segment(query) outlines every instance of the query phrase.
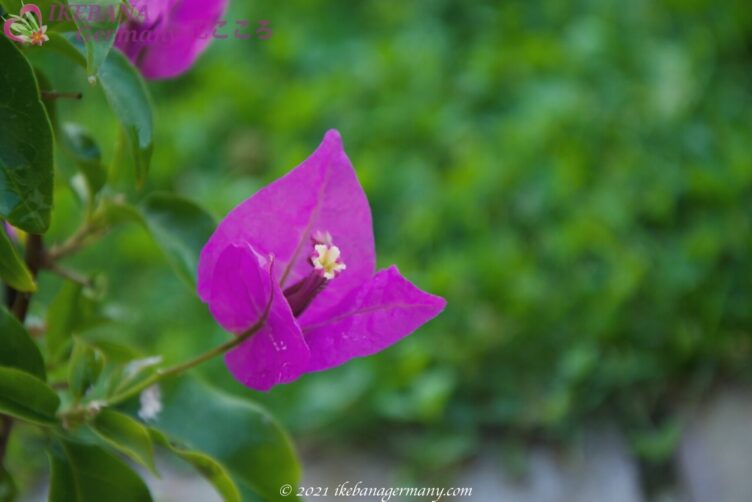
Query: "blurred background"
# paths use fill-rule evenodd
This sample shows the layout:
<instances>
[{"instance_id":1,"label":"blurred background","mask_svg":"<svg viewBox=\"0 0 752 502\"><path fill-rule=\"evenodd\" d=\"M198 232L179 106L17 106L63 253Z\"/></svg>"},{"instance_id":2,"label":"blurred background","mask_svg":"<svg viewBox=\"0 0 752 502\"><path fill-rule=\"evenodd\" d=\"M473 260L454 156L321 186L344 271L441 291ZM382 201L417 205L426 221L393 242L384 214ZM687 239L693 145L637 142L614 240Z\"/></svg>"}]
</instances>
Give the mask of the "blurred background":
<instances>
[{"instance_id":1,"label":"blurred background","mask_svg":"<svg viewBox=\"0 0 752 502\"><path fill-rule=\"evenodd\" d=\"M228 19L270 20L274 33L270 40L217 40L190 73L177 80L152 84L158 130L152 172L144 189L133 191L129 170L115 171L132 201L158 189L192 197L219 218L259 188L296 166L314 150L328 128L337 128L371 202L380 267L394 263L419 286L449 299L446 313L385 353L260 394L236 384L219 360L200 368L206 379L236 394L263 402L291 430L306 464L306 486L365 480L376 486L474 486L475 500L750 500L752 386L752 9L747 1L674 0L486 1L233 1ZM120 322L99 327L89 336L135 340L145 354L163 353L170 362L184 359L227 339L198 299L168 268L162 254L143 230L127 225L71 263L109 276L107 308ZM93 130L103 147L114 143L118 129L99 91L86 86L84 73L62 71L55 78L58 89L85 91L83 102L59 103L64 113ZM75 228L82 212L63 175L59 177L53 239L62 239ZM44 278L38 311L60 288L59 280ZM74 173L74 167L61 160L61 173Z\"/></svg>"}]
</instances>

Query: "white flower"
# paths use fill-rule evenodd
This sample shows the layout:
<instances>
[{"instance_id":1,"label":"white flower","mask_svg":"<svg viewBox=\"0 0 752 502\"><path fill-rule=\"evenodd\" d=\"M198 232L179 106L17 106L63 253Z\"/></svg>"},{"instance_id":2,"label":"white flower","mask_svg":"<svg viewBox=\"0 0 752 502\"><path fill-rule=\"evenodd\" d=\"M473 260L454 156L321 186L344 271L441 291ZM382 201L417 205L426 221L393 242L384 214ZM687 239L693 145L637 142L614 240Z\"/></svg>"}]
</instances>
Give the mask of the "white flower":
<instances>
[{"instance_id":1,"label":"white flower","mask_svg":"<svg viewBox=\"0 0 752 502\"><path fill-rule=\"evenodd\" d=\"M142 392L140 396L140 404L141 406L138 412L140 418L145 421L151 421L156 420L163 407L161 400L161 392L158 385L153 385Z\"/></svg>"}]
</instances>

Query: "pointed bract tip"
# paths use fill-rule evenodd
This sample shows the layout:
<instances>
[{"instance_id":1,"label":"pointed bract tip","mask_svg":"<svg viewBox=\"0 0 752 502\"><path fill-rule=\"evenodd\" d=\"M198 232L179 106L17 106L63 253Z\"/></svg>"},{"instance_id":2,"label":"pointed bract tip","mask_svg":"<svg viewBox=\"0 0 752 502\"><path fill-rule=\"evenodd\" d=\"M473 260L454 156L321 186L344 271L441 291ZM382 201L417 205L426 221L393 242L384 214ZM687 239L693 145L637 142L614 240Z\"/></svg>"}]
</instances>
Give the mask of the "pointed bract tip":
<instances>
[{"instance_id":1,"label":"pointed bract tip","mask_svg":"<svg viewBox=\"0 0 752 502\"><path fill-rule=\"evenodd\" d=\"M325 133L324 141L329 142L334 142L341 146L342 144L342 138L340 132L336 129L330 129Z\"/></svg>"},{"instance_id":2,"label":"pointed bract tip","mask_svg":"<svg viewBox=\"0 0 752 502\"><path fill-rule=\"evenodd\" d=\"M403 279L412 285L412 287L419 291L431 301L431 304L435 311L435 316L444 311L448 303L446 299L440 296L430 293L419 288L414 284L406 279ZM396 276L404 278L396 264L392 264L387 268L387 272Z\"/></svg>"}]
</instances>

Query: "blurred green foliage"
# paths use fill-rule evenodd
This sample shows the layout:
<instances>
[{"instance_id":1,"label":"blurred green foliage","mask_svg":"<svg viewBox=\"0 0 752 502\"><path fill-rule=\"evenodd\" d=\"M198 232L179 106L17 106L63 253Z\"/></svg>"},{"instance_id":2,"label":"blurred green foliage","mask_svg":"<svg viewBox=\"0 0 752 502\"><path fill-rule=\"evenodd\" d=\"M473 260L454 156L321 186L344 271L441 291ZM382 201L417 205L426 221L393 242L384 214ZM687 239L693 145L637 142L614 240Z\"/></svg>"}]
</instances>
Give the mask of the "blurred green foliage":
<instances>
[{"instance_id":1,"label":"blurred green foliage","mask_svg":"<svg viewBox=\"0 0 752 502\"><path fill-rule=\"evenodd\" d=\"M417 284L449 299L446 313L393 349L259 396L234 382L218 360L203 369L216 385L266 402L298 435L387 442L428 467L450 462L472 451L481 432L493 431L566 438L588 419L611 418L635 433L640 452L676 428L670 419L684 402L698 398L719 380L747 378L752 357L752 10L744 0L719 3L708 0L456 1L234 1L228 19L270 20L275 35L267 41L218 40L190 73L179 80L152 84L157 126L152 169L145 187L128 195L135 200L154 190L167 190L196 199L218 217L312 153L327 128L338 128L372 204L380 266L396 263ZM135 339L147 353L162 353L176 361L226 339L194 294L164 266L164 256L136 225L114 232L77 262L109 274L108 308L121 322L96 328L88 337ZM97 89L87 89L84 101L58 104L109 146L117 138L114 121ZM64 182L74 169L61 161L53 234L61 238L74 228L81 211ZM55 83L62 90L76 90L85 77L75 73ZM59 283L46 277L40 298L49 300ZM114 172L127 188L130 169ZM104 160L111 161L118 153L104 149Z\"/></svg>"}]
</instances>

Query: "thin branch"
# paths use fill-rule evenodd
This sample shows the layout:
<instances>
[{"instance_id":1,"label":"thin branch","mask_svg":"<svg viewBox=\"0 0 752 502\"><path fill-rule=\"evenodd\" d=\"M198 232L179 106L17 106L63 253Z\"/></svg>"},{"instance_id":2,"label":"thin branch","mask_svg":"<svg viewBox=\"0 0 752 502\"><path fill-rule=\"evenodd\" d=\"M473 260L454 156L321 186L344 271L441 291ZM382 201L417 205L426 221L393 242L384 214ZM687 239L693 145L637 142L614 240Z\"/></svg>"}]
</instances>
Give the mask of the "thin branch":
<instances>
[{"instance_id":1,"label":"thin branch","mask_svg":"<svg viewBox=\"0 0 752 502\"><path fill-rule=\"evenodd\" d=\"M78 252L90 240L104 233L102 229L98 228L87 222L83 225L65 242L50 249L46 256L49 261L55 262Z\"/></svg>"},{"instance_id":2,"label":"thin branch","mask_svg":"<svg viewBox=\"0 0 752 502\"><path fill-rule=\"evenodd\" d=\"M269 315L274 296L272 288L272 293L265 311L259 320L251 327L240 335L229 341L224 343L193 359L166 369L159 370L150 377L133 387L108 399L105 406L113 406L129 399L139 394L144 390L153 385L166 378L180 374L213 358L223 354L236 347L255 334L262 329L265 325Z\"/></svg>"},{"instance_id":3,"label":"thin branch","mask_svg":"<svg viewBox=\"0 0 752 502\"><path fill-rule=\"evenodd\" d=\"M27 237L25 260L32 277L36 278L37 274L43 263L44 259L44 243L41 235L31 234ZM25 322L31 300L32 294L28 293L15 292L13 304L11 310L21 324ZM13 424L13 420L10 416L0 415L0 466L4 463L5 454L12 430Z\"/></svg>"},{"instance_id":4,"label":"thin branch","mask_svg":"<svg viewBox=\"0 0 752 502\"><path fill-rule=\"evenodd\" d=\"M180 374L207 361L225 353L238 346L257 333L265 326L270 314L274 299L274 288L272 284L268 302L263 313L256 323L238 336L204 353L193 359L166 369L158 370L150 377L144 380L137 385L107 399L103 406L111 406L116 405L136 396L146 389L166 378ZM79 415L82 410L76 408L69 413L61 415L65 423L67 417ZM270 269L270 280L274 282L274 276Z\"/></svg>"},{"instance_id":5,"label":"thin branch","mask_svg":"<svg viewBox=\"0 0 752 502\"><path fill-rule=\"evenodd\" d=\"M35 279L45 259L42 235L30 234L27 239L25 260L31 274ZM32 295L32 293L19 293L16 296L12 311L16 318L23 324L26 318Z\"/></svg>"},{"instance_id":6,"label":"thin branch","mask_svg":"<svg viewBox=\"0 0 752 502\"><path fill-rule=\"evenodd\" d=\"M0 415L0 462L4 459L11 433L13 424L13 420L11 417L4 415Z\"/></svg>"},{"instance_id":7,"label":"thin branch","mask_svg":"<svg viewBox=\"0 0 752 502\"><path fill-rule=\"evenodd\" d=\"M61 99L81 100L83 97L83 93L79 92L62 92L42 90L41 92L41 96L43 100L50 101Z\"/></svg>"},{"instance_id":8,"label":"thin branch","mask_svg":"<svg viewBox=\"0 0 752 502\"><path fill-rule=\"evenodd\" d=\"M63 278L80 285L84 287L90 287L94 284L91 278L79 272L62 266L47 257L43 266L48 270Z\"/></svg>"}]
</instances>

